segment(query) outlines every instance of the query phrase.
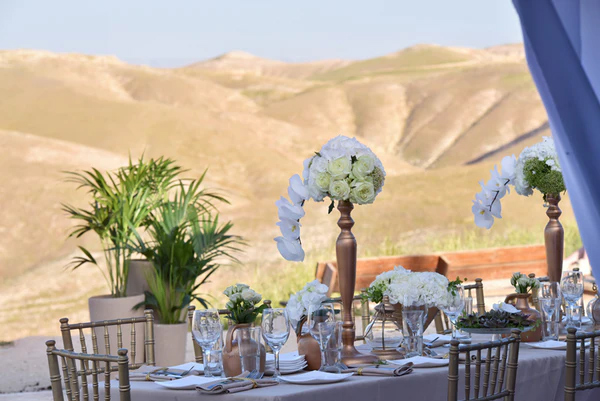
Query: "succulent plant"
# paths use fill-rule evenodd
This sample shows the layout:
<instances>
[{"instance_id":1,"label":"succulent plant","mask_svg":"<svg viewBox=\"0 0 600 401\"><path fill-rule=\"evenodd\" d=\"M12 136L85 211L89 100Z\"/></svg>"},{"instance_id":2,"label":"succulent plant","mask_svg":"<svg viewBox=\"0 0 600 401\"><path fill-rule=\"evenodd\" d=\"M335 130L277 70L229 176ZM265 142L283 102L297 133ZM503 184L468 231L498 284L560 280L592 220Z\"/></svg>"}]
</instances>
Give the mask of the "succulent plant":
<instances>
[{"instance_id":1,"label":"succulent plant","mask_svg":"<svg viewBox=\"0 0 600 401\"><path fill-rule=\"evenodd\" d=\"M457 320L456 327L461 328L517 328L521 329L532 325L532 322L527 318L530 316L520 313L510 313L498 310L491 310L482 315L471 314L462 317Z\"/></svg>"}]
</instances>

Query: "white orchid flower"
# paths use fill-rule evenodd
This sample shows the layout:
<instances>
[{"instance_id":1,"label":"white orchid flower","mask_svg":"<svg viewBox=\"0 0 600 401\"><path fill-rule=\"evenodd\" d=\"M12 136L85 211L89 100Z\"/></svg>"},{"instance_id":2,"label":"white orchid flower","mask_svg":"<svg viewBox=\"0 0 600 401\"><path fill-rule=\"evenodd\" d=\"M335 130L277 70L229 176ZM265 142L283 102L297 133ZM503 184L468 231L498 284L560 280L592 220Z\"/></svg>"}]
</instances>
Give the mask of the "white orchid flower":
<instances>
[{"instance_id":1,"label":"white orchid flower","mask_svg":"<svg viewBox=\"0 0 600 401\"><path fill-rule=\"evenodd\" d=\"M298 174L292 176L289 181L288 194L294 205L300 205L301 203L309 198L309 192L307 186L305 186L302 180Z\"/></svg>"},{"instance_id":2,"label":"white orchid flower","mask_svg":"<svg viewBox=\"0 0 600 401\"><path fill-rule=\"evenodd\" d=\"M506 156L502 159L501 164L501 177L508 181L507 185L508 184L512 184L514 182L516 174L516 168L517 160L514 154L511 156Z\"/></svg>"},{"instance_id":3,"label":"white orchid flower","mask_svg":"<svg viewBox=\"0 0 600 401\"><path fill-rule=\"evenodd\" d=\"M494 217L491 213L488 206L483 205L480 201L476 200L478 201L473 201L472 211L474 215L474 220L476 225L483 228L490 229L494 222Z\"/></svg>"},{"instance_id":4,"label":"white orchid flower","mask_svg":"<svg viewBox=\"0 0 600 401\"><path fill-rule=\"evenodd\" d=\"M278 250L284 259L291 261L303 261L304 259L305 253L299 241L295 240L290 240L281 236L274 239L277 243Z\"/></svg>"},{"instance_id":5,"label":"white orchid flower","mask_svg":"<svg viewBox=\"0 0 600 401\"><path fill-rule=\"evenodd\" d=\"M501 177L496 165L492 170L490 170L491 176L490 180L485 184L485 189L493 192L497 192L497 196L496 199L502 199L506 194L508 189L507 180Z\"/></svg>"},{"instance_id":6,"label":"white orchid flower","mask_svg":"<svg viewBox=\"0 0 600 401\"><path fill-rule=\"evenodd\" d=\"M299 205L292 205L287 199L282 196L279 200L275 203L278 208L278 215L281 220L287 218L293 220L300 220L305 214L303 208Z\"/></svg>"},{"instance_id":7,"label":"white orchid flower","mask_svg":"<svg viewBox=\"0 0 600 401\"><path fill-rule=\"evenodd\" d=\"M285 218L275 224L280 227L280 230L284 238L291 240L298 240L300 236L300 226L301 228L300 222Z\"/></svg>"}]
</instances>

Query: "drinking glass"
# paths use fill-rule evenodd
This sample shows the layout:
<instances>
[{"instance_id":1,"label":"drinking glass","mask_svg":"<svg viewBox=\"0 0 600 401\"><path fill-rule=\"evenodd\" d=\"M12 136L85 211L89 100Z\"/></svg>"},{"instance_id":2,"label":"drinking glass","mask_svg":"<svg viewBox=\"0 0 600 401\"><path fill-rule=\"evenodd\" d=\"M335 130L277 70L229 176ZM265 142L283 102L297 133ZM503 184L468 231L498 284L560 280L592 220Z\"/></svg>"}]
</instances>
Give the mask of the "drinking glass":
<instances>
[{"instance_id":1,"label":"drinking glass","mask_svg":"<svg viewBox=\"0 0 600 401\"><path fill-rule=\"evenodd\" d=\"M320 370L324 372L327 367L325 353L327 345L331 337L335 330L336 323L335 316L335 312L332 304L328 303L315 306L311 306L308 311L307 320L310 334L319 343L321 351L321 365Z\"/></svg>"},{"instance_id":2,"label":"drinking glass","mask_svg":"<svg viewBox=\"0 0 600 401\"><path fill-rule=\"evenodd\" d=\"M204 310L195 310L194 313L192 327L192 333L195 340L199 344L203 351L204 373L205 377L214 377L211 370L211 351L222 335L222 325L219 316L218 311L214 309L208 309Z\"/></svg>"},{"instance_id":3,"label":"drinking glass","mask_svg":"<svg viewBox=\"0 0 600 401\"><path fill-rule=\"evenodd\" d=\"M562 276L560 288L563 297L567 305L567 314L566 327L568 328L572 327L576 328L580 328L581 324L581 314L579 311L575 311L576 308L580 308L578 304L583 294L584 287L583 286L583 274L579 271L564 271ZM576 316L580 317L576 322L574 318Z\"/></svg>"},{"instance_id":4,"label":"drinking glass","mask_svg":"<svg viewBox=\"0 0 600 401\"><path fill-rule=\"evenodd\" d=\"M448 302L442 308L443 311L452 323L452 339L458 339L458 330L456 327L456 321L463 311L465 307L465 303L464 292L462 286L458 286L448 291Z\"/></svg>"},{"instance_id":5,"label":"drinking glass","mask_svg":"<svg viewBox=\"0 0 600 401\"><path fill-rule=\"evenodd\" d=\"M290 323L286 309L282 308L273 308L269 309L265 309L262 314L262 323L261 323L263 338L272 350L275 356L275 368L273 377L277 379L280 375L279 352L288 339L290 328Z\"/></svg>"},{"instance_id":6,"label":"drinking glass","mask_svg":"<svg viewBox=\"0 0 600 401\"><path fill-rule=\"evenodd\" d=\"M333 373L341 373L345 368L341 361L342 339L343 326L343 322L339 321L336 321L334 330L327 344L325 352L325 357L326 365L324 369L325 371Z\"/></svg>"},{"instance_id":7,"label":"drinking glass","mask_svg":"<svg viewBox=\"0 0 600 401\"><path fill-rule=\"evenodd\" d=\"M544 327L543 336L543 340L557 340L558 338L560 319L560 307L562 298L560 288L560 284L557 282L541 282L538 294L538 300L541 307Z\"/></svg>"},{"instance_id":8,"label":"drinking glass","mask_svg":"<svg viewBox=\"0 0 600 401\"><path fill-rule=\"evenodd\" d=\"M241 360L241 368L242 372L249 372L253 378L261 378L264 373L260 371L261 347L262 330L261 327L250 327L248 328L243 328L236 330L236 335L239 353Z\"/></svg>"},{"instance_id":9,"label":"drinking glass","mask_svg":"<svg viewBox=\"0 0 600 401\"><path fill-rule=\"evenodd\" d=\"M402 314L405 333L404 336L404 345L406 349L406 357L409 358L415 356L422 356L423 350L423 331L425 316L425 311L418 309L403 309Z\"/></svg>"}]
</instances>

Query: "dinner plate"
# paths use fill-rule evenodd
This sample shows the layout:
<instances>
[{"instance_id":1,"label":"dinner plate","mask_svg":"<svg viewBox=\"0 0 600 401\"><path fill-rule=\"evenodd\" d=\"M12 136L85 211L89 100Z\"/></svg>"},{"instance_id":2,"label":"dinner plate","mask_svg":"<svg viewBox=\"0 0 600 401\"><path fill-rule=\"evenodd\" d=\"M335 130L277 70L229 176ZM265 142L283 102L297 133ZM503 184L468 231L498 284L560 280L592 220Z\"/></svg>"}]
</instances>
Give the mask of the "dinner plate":
<instances>
[{"instance_id":1,"label":"dinner plate","mask_svg":"<svg viewBox=\"0 0 600 401\"><path fill-rule=\"evenodd\" d=\"M280 377L282 381L293 384L321 384L334 383L342 381L353 375L353 373L346 373L338 374L326 372L316 371L313 371L305 373L289 376L284 376Z\"/></svg>"},{"instance_id":2,"label":"dinner plate","mask_svg":"<svg viewBox=\"0 0 600 401\"><path fill-rule=\"evenodd\" d=\"M402 365L412 361L413 364L413 368L431 368L445 366L449 364L449 359L432 358L420 356L414 356L416 357L406 358L407 359L388 361L393 364Z\"/></svg>"},{"instance_id":3,"label":"dinner plate","mask_svg":"<svg viewBox=\"0 0 600 401\"><path fill-rule=\"evenodd\" d=\"M217 377L191 376L187 376L180 379L169 381L162 381L160 382L156 381L155 384L159 385L166 388L174 390L194 390L197 386L221 379Z\"/></svg>"}]
</instances>

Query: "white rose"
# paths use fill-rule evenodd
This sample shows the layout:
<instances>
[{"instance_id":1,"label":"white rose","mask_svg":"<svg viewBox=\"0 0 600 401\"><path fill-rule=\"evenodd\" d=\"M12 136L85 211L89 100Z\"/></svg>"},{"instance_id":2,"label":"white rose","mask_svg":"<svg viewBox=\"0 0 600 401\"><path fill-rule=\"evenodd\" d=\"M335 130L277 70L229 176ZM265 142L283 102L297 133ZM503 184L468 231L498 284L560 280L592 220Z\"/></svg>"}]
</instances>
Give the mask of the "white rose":
<instances>
[{"instance_id":1,"label":"white rose","mask_svg":"<svg viewBox=\"0 0 600 401\"><path fill-rule=\"evenodd\" d=\"M327 170L331 175L334 180L339 180L347 177L350 173L352 169L352 164L350 156L341 156L332 160L328 163Z\"/></svg>"},{"instance_id":2,"label":"white rose","mask_svg":"<svg viewBox=\"0 0 600 401\"><path fill-rule=\"evenodd\" d=\"M314 180L314 184L318 189L318 190L322 192L326 192L329 190L329 186L331 181L331 176L329 173L325 172L321 172L317 173Z\"/></svg>"},{"instance_id":3,"label":"white rose","mask_svg":"<svg viewBox=\"0 0 600 401\"><path fill-rule=\"evenodd\" d=\"M240 293L234 293L229 296L230 299L234 304L237 303L243 299L242 294Z\"/></svg>"},{"instance_id":4,"label":"white rose","mask_svg":"<svg viewBox=\"0 0 600 401\"><path fill-rule=\"evenodd\" d=\"M375 164L375 158L370 155L363 155L359 156L352 166L352 172L355 177L360 178L364 178L374 170Z\"/></svg>"},{"instance_id":5,"label":"white rose","mask_svg":"<svg viewBox=\"0 0 600 401\"><path fill-rule=\"evenodd\" d=\"M351 192L350 187L347 182L342 180L332 181L329 187L329 193L332 198L338 200L347 200Z\"/></svg>"},{"instance_id":6,"label":"white rose","mask_svg":"<svg viewBox=\"0 0 600 401\"><path fill-rule=\"evenodd\" d=\"M250 289L244 289L241 294L241 298L242 297L244 301L249 302L253 302L257 294L254 290Z\"/></svg>"},{"instance_id":7,"label":"white rose","mask_svg":"<svg viewBox=\"0 0 600 401\"><path fill-rule=\"evenodd\" d=\"M373 184L367 181L359 182L352 188L350 196L350 201L358 205L374 203L373 202L376 196Z\"/></svg>"}]
</instances>

